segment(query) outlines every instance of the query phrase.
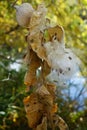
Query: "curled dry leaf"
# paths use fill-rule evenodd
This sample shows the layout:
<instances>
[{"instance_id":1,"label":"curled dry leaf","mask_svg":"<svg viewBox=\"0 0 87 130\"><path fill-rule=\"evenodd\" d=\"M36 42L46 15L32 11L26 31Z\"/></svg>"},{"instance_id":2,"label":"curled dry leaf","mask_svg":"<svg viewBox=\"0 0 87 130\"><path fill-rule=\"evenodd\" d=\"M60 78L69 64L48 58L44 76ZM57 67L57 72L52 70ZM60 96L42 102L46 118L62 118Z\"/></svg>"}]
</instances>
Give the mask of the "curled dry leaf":
<instances>
[{"instance_id":1,"label":"curled dry leaf","mask_svg":"<svg viewBox=\"0 0 87 130\"><path fill-rule=\"evenodd\" d=\"M28 70L25 75L24 82L25 85L29 87L30 86L35 84L37 80L36 73L37 68L40 67L41 63L41 60L37 57L36 53L31 50L30 51L30 62Z\"/></svg>"},{"instance_id":2,"label":"curled dry leaf","mask_svg":"<svg viewBox=\"0 0 87 130\"><path fill-rule=\"evenodd\" d=\"M36 92L39 96L40 103L41 102L44 106L46 108L43 108L47 110L45 111L51 110L51 109L53 105L53 98L50 94L46 87L43 85L41 87L36 90ZM49 110L49 108L50 108L50 109Z\"/></svg>"},{"instance_id":3,"label":"curled dry leaf","mask_svg":"<svg viewBox=\"0 0 87 130\"><path fill-rule=\"evenodd\" d=\"M69 130L68 126L67 125L63 119L58 115L53 114L55 115L53 115L53 120L55 127L59 127L60 129L61 130Z\"/></svg>"},{"instance_id":4,"label":"curled dry leaf","mask_svg":"<svg viewBox=\"0 0 87 130\"><path fill-rule=\"evenodd\" d=\"M50 27L48 30L48 33L51 41L53 41L53 36L54 38L54 40L58 40L60 43L63 42L64 38L64 31L62 27L58 25L54 27Z\"/></svg>"},{"instance_id":5,"label":"curled dry leaf","mask_svg":"<svg viewBox=\"0 0 87 130\"><path fill-rule=\"evenodd\" d=\"M52 107L53 102L51 101L50 103L50 100L52 100L49 95L49 93L48 95L46 91L46 95L42 96L41 93L34 93L29 96L31 97L26 97L23 102L24 102L25 110L26 110L26 114L28 121L30 127L33 128L34 128L40 124L43 117L46 116L47 116L48 119L49 117L48 118L50 111L52 109L51 105ZM42 124L41 126L43 126Z\"/></svg>"},{"instance_id":6,"label":"curled dry leaf","mask_svg":"<svg viewBox=\"0 0 87 130\"><path fill-rule=\"evenodd\" d=\"M26 53L23 57L23 62L27 65L31 64L30 63L30 46L27 47L27 52Z\"/></svg>"},{"instance_id":7,"label":"curled dry leaf","mask_svg":"<svg viewBox=\"0 0 87 130\"><path fill-rule=\"evenodd\" d=\"M53 99L53 106L52 104L51 114L53 114L57 112L58 110L58 108L57 103L54 103L55 101L55 97L56 99L55 95L56 87L55 85L50 83L46 83L46 85L45 86L51 95L51 96Z\"/></svg>"},{"instance_id":8,"label":"curled dry leaf","mask_svg":"<svg viewBox=\"0 0 87 130\"><path fill-rule=\"evenodd\" d=\"M57 103L55 103L52 108L52 111L51 111L53 114L57 112L58 110Z\"/></svg>"},{"instance_id":9,"label":"curled dry leaf","mask_svg":"<svg viewBox=\"0 0 87 130\"><path fill-rule=\"evenodd\" d=\"M39 88L36 90L36 94L37 92L40 96L39 97L40 102L42 102L42 105L43 103L48 112L48 110L52 110L50 111L53 115L53 113L57 112L57 108L58 110L57 105L58 104L54 103L55 99L55 94L56 86L52 84L46 84L45 86L43 85ZM48 108L47 109L47 107L48 107Z\"/></svg>"},{"instance_id":10,"label":"curled dry leaf","mask_svg":"<svg viewBox=\"0 0 87 130\"><path fill-rule=\"evenodd\" d=\"M39 100L43 105L44 110L47 115L48 119L49 117L49 113L52 114L56 112L57 110L57 104L54 104L54 95L53 95L48 91L47 86L46 88L43 84L41 87L36 90L36 93L40 94L39 95ZM51 85L50 86L51 88Z\"/></svg>"},{"instance_id":11,"label":"curled dry leaf","mask_svg":"<svg viewBox=\"0 0 87 130\"><path fill-rule=\"evenodd\" d=\"M23 102L24 102L25 109L28 120L29 126L32 128L34 128L41 123L42 118L45 116L50 120L51 115L53 115L57 110L56 111L57 107L56 106L58 105L54 104L53 98L49 91L48 92L47 88L43 85L39 88L33 93L29 96L25 98L24 98Z\"/></svg>"},{"instance_id":12,"label":"curled dry leaf","mask_svg":"<svg viewBox=\"0 0 87 130\"><path fill-rule=\"evenodd\" d=\"M47 89L43 84L41 87L36 90L36 94L37 93L42 96L46 95L50 95L49 91Z\"/></svg>"},{"instance_id":13,"label":"curled dry leaf","mask_svg":"<svg viewBox=\"0 0 87 130\"><path fill-rule=\"evenodd\" d=\"M43 31L46 25L45 26L46 21L45 17L46 15L47 9L46 9L44 4L40 4L37 9L38 10L34 11L30 20L29 29L31 35L34 34L36 34L38 32Z\"/></svg>"},{"instance_id":14,"label":"curled dry leaf","mask_svg":"<svg viewBox=\"0 0 87 130\"><path fill-rule=\"evenodd\" d=\"M55 85L50 83L46 83L46 87L49 92L52 96L55 101L55 96L56 86Z\"/></svg>"},{"instance_id":15,"label":"curled dry leaf","mask_svg":"<svg viewBox=\"0 0 87 130\"><path fill-rule=\"evenodd\" d=\"M28 96L24 98L23 100L24 106L25 104L25 108L26 114L28 112L29 102L30 96Z\"/></svg>"},{"instance_id":16,"label":"curled dry leaf","mask_svg":"<svg viewBox=\"0 0 87 130\"><path fill-rule=\"evenodd\" d=\"M47 130L47 117L43 117L41 124L37 126L34 130Z\"/></svg>"},{"instance_id":17,"label":"curled dry leaf","mask_svg":"<svg viewBox=\"0 0 87 130\"><path fill-rule=\"evenodd\" d=\"M44 59L42 60L46 59L46 53L45 49L43 45L44 44L43 41L43 33L39 32L39 33L32 35L28 35L27 39L29 44L34 52L36 52L39 58Z\"/></svg>"},{"instance_id":18,"label":"curled dry leaf","mask_svg":"<svg viewBox=\"0 0 87 130\"><path fill-rule=\"evenodd\" d=\"M50 73L51 69L45 60L44 60L42 65L42 69L43 79L45 83L46 77L46 76Z\"/></svg>"},{"instance_id":19,"label":"curled dry leaf","mask_svg":"<svg viewBox=\"0 0 87 130\"><path fill-rule=\"evenodd\" d=\"M40 103L38 99L38 94L32 93L34 94L31 94L29 99L28 99L26 103L26 100L27 96L24 100L24 104L26 112L26 114L30 128L34 128L39 124L40 124L42 118L43 112L43 104Z\"/></svg>"},{"instance_id":20,"label":"curled dry leaf","mask_svg":"<svg viewBox=\"0 0 87 130\"><path fill-rule=\"evenodd\" d=\"M53 124L54 129L55 128L59 127L60 129L61 130L68 130L68 127L64 120L59 116L54 114L57 110L57 104L54 104L50 112L49 106L48 108L46 102L49 102L46 99L48 98L44 95L43 99L44 97L45 101L44 99L45 102L43 102L42 95L40 99L40 97L41 93L36 93L36 92L27 97L23 100L26 112L26 115L28 120L29 126L35 130L43 130L47 129L47 122L49 121L48 125L51 125L48 127L52 127ZM49 93L45 91L45 94ZM41 122L42 120L42 124ZM51 124L49 124L50 122Z\"/></svg>"},{"instance_id":21,"label":"curled dry leaf","mask_svg":"<svg viewBox=\"0 0 87 130\"><path fill-rule=\"evenodd\" d=\"M30 61L29 59L30 59L29 53L27 52L28 53L24 54L23 58L23 62L27 65L29 65Z\"/></svg>"}]
</instances>

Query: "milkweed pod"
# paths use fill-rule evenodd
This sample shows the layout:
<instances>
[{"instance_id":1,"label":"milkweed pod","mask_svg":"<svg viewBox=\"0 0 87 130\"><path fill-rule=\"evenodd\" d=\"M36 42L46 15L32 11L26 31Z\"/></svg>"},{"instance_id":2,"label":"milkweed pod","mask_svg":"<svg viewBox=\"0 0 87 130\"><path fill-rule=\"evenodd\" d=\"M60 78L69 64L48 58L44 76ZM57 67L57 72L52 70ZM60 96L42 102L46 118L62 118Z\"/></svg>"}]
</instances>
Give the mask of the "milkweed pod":
<instances>
[{"instance_id":1,"label":"milkweed pod","mask_svg":"<svg viewBox=\"0 0 87 130\"><path fill-rule=\"evenodd\" d=\"M48 32L50 39L50 40L58 40L58 42L63 43L64 43L64 30L62 26L56 25L58 26L52 27L51 26L48 30ZM53 39L53 38L54 38L55 39Z\"/></svg>"},{"instance_id":2,"label":"milkweed pod","mask_svg":"<svg viewBox=\"0 0 87 130\"><path fill-rule=\"evenodd\" d=\"M32 14L34 11L33 7L28 3L24 3L20 5L16 5L14 6L16 9L16 17L17 21L20 26L28 26L30 19L30 18L32 15Z\"/></svg>"}]
</instances>

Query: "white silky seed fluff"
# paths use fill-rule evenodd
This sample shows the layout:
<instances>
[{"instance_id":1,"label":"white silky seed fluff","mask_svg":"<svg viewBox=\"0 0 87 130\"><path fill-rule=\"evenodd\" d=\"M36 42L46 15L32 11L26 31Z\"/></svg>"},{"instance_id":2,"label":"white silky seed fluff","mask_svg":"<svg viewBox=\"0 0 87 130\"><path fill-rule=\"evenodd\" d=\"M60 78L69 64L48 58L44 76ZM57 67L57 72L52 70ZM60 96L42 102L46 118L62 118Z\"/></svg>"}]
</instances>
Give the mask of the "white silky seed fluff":
<instances>
[{"instance_id":1,"label":"white silky seed fluff","mask_svg":"<svg viewBox=\"0 0 87 130\"><path fill-rule=\"evenodd\" d=\"M63 83L67 80L70 79L77 71L79 63L80 65L80 60L76 57L70 49L66 49L65 46L65 44L61 43L60 44L57 40L56 42L52 41L54 42L49 42L45 43L44 47L45 47L47 55L47 57L48 61L51 66L51 68L53 68L51 72L47 77L49 80L54 81L52 80L57 81Z\"/></svg>"}]
</instances>

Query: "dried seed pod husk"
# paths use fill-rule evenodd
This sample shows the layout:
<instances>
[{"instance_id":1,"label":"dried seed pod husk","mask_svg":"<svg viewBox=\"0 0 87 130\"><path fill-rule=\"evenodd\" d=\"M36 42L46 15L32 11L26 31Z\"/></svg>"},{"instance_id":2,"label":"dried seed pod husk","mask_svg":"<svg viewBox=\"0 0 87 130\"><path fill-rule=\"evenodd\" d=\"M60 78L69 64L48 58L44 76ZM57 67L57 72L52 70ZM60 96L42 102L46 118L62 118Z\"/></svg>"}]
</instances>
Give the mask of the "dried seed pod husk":
<instances>
[{"instance_id":1,"label":"dried seed pod husk","mask_svg":"<svg viewBox=\"0 0 87 130\"><path fill-rule=\"evenodd\" d=\"M52 96L55 101L55 96L56 86L54 84L50 83L46 83L46 85L45 85L47 89Z\"/></svg>"},{"instance_id":2,"label":"dried seed pod husk","mask_svg":"<svg viewBox=\"0 0 87 130\"><path fill-rule=\"evenodd\" d=\"M56 129L56 127L61 129L59 130L69 130L69 129L66 123L59 115L55 114L53 116L53 120L55 127Z\"/></svg>"},{"instance_id":3,"label":"dried seed pod husk","mask_svg":"<svg viewBox=\"0 0 87 130\"><path fill-rule=\"evenodd\" d=\"M56 52L54 51L58 49L55 49L56 45L61 44L63 44L63 50L64 48L64 31L62 27L58 25L54 27L49 27L47 24L47 19L45 18L47 10L44 5L45 4L40 4L35 12L32 8L31 16L30 14L28 21L28 22L21 26L28 26L29 32L28 37L27 35L27 40L29 44L29 46L27 54L24 59L24 60L28 66L28 70L26 73L25 77L24 82L28 87L33 86L38 86L38 82L41 82L42 86L36 87L39 88L30 95L23 100L27 118L28 119L29 127L32 128L34 129L32 130L47 130L47 122L49 126L49 127L53 129L53 130L57 127L61 128L59 129L62 130L68 130L67 124L66 124L62 118L57 115L54 115L57 111L58 110L57 105L55 102L55 92L56 88L55 85L49 83L43 82L37 79L36 71L37 71L40 66L41 68L41 72L42 74L40 75L43 80L45 80L45 78L50 72L53 67L51 63L50 57L54 57L52 55L53 54L55 53L51 53L51 55L51 56L48 55L49 53L44 45L47 41L48 43L48 48L50 47L51 49L47 49L49 50L48 51L52 52L51 51ZM53 44L56 44L55 47L51 46L49 46ZM47 31L46 37L45 39L45 34ZM55 60L55 55L54 58Z\"/></svg>"},{"instance_id":4,"label":"dried seed pod husk","mask_svg":"<svg viewBox=\"0 0 87 130\"><path fill-rule=\"evenodd\" d=\"M40 124L33 130L47 130L47 117L43 117L41 124Z\"/></svg>"},{"instance_id":5,"label":"dried seed pod husk","mask_svg":"<svg viewBox=\"0 0 87 130\"><path fill-rule=\"evenodd\" d=\"M45 83L46 77L49 73L50 73L51 69L46 61L44 59L42 66L42 72L44 81Z\"/></svg>"},{"instance_id":6,"label":"dried seed pod husk","mask_svg":"<svg viewBox=\"0 0 87 130\"><path fill-rule=\"evenodd\" d=\"M58 111L58 107L56 102L55 105L54 103L51 111L53 114L57 112Z\"/></svg>"},{"instance_id":7,"label":"dried seed pod husk","mask_svg":"<svg viewBox=\"0 0 87 130\"><path fill-rule=\"evenodd\" d=\"M57 110L57 104L55 104L53 98L51 93L50 95L50 93L44 85L43 85L39 88L33 93L29 96L24 99L24 104L26 112L27 120L28 118L29 127L34 128L34 130L37 130L40 128L42 128L40 127L44 128L43 126L43 122L42 124L41 121L44 122L42 121L44 116L46 116L47 119L50 124L50 126L48 126L53 128L54 127L53 122L53 115ZM36 128L37 128L39 128L37 129Z\"/></svg>"},{"instance_id":8,"label":"dried seed pod husk","mask_svg":"<svg viewBox=\"0 0 87 130\"><path fill-rule=\"evenodd\" d=\"M44 4L40 4L37 9L38 10L34 11L30 20L29 28L30 34L34 34L40 31L43 31L46 25L45 26L46 21L45 17L46 15L47 9L46 9Z\"/></svg>"},{"instance_id":9,"label":"dried seed pod husk","mask_svg":"<svg viewBox=\"0 0 87 130\"><path fill-rule=\"evenodd\" d=\"M26 113L28 113L28 108L30 104L29 105L30 96L28 96L24 98L23 101Z\"/></svg>"},{"instance_id":10,"label":"dried seed pod husk","mask_svg":"<svg viewBox=\"0 0 87 130\"><path fill-rule=\"evenodd\" d=\"M58 42L63 43L64 43L64 30L61 26L57 25L58 26L47 28L49 29L47 29L51 42L54 35L55 37L58 41Z\"/></svg>"},{"instance_id":11,"label":"dried seed pod husk","mask_svg":"<svg viewBox=\"0 0 87 130\"><path fill-rule=\"evenodd\" d=\"M31 66L30 66L28 71L26 73L24 79L24 84L27 86L33 86L36 82L37 78L36 77L36 70Z\"/></svg>"},{"instance_id":12,"label":"dried seed pod husk","mask_svg":"<svg viewBox=\"0 0 87 130\"><path fill-rule=\"evenodd\" d=\"M53 97L52 96L44 85L41 86L41 87L36 90L36 92L39 96L39 101L43 104L45 113L49 113L52 109L53 105Z\"/></svg>"},{"instance_id":13,"label":"dried seed pod husk","mask_svg":"<svg viewBox=\"0 0 87 130\"><path fill-rule=\"evenodd\" d=\"M28 38L27 39L29 44L34 52L36 52L36 53L40 59L44 59L42 60L46 59L46 53L45 49L43 45L44 44L43 41L43 34L40 32L37 33L33 35L28 35Z\"/></svg>"},{"instance_id":14,"label":"dried seed pod husk","mask_svg":"<svg viewBox=\"0 0 87 130\"><path fill-rule=\"evenodd\" d=\"M27 51L26 53L23 57L23 62L27 65L31 64L30 63L30 46L28 44L27 48L26 52Z\"/></svg>"},{"instance_id":15,"label":"dried seed pod husk","mask_svg":"<svg viewBox=\"0 0 87 130\"><path fill-rule=\"evenodd\" d=\"M43 84L41 87L36 90L36 94L37 93L42 96L46 95L50 95L49 91L47 89Z\"/></svg>"},{"instance_id":16,"label":"dried seed pod husk","mask_svg":"<svg viewBox=\"0 0 87 130\"><path fill-rule=\"evenodd\" d=\"M25 85L28 86L34 85L37 81L36 72L37 68L40 67L41 63L41 61L38 57L34 51L30 50L30 62L28 70L25 75L24 82Z\"/></svg>"},{"instance_id":17,"label":"dried seed pod husk","mask_svg":"<svg viewBox=\"0 0 87 130\"><path fill-rule=\"evenodd\" d=\"M54 101L52 96L49 92L45 86L46 85L42 85L39 89L37 89L36 93L38 93L39 97L39 102L41 102L43 104L44 116L45 114L48 120L49 123L50 121L50 125L52 129L54 127L53 124L52 116L54 113L54 108L53 110L54 106Z\"/></svg>"},{"instance_id":18,"label":"dried seed pod husk","mask_svg":"<svg viewBox=\"0 0 87 130\"><path fill-rule=\"evenodd\" d=\"M30 57L28 51L23 57L23 62L27 65L29 65L30 61Z\"/></svg>"},{"instance_id":19,"label":"dried seed pod husk","mask_svg":"<svg viewBox=\"0 0 87 130\"><path fill-rule=\"evenodd\" d=\"M25 102L24 100L24 105L26 110L26 114L28 121L30 129L31 128L35 128L39 123L40 125L41 119L42 121L43 109L43 104L40 103L38 99L38 94L32 93L34 94L31 94L29 99L28 102Z\"/></svg>"}]
</instances>

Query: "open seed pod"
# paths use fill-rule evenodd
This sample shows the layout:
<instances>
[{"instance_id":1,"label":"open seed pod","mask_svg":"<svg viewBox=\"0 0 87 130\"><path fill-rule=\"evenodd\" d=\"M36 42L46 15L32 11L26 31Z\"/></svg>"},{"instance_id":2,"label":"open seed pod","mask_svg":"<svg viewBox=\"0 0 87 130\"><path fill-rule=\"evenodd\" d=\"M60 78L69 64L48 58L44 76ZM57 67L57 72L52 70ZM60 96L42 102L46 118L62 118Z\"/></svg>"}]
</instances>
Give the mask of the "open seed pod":
<instances>
[{"instance_id":1,"label":"open seed pod","mask_svg":"<svg viewBox=\"0 0 87 130\"><path fill-rule=\"evenodd\" d=\"M32 49L37 55L39 58L44 60L45 58L46 60L46 53L45 49L43 45L44 44L43 39L43 33L39 32L33 35L28 35L27 40Z\"/></svg>"},{"instance_id":2,"label":"open seed pod","mask_svg":"<svg viewBox=\"0 0 87 130\"><path fill-rule=\"evenodd\" d=\"M50 73L51 69L46 61L44 59L42 66L41 64L42 69L42 73L44 82L46 82L46 76Z\"/></svg>"},{"instance_id":3,"label":"open seed pod","mask_svg":"<svg viewBox=\"0 0 87 130\"><path fill-rule=\"evenodd\" d=\"M40 124L33 130L47 130L47 118L45 117L43 117L41 124Z\"/></svg>"},{"instance_id":4,"label":"open seed pod","mask_svg":"<svg viewBox=\"0 0 87 130\"><path fill-rule=\"evenodd\" d=\"M29 99L28 99L26 103L26 98L28 97L25 98L23 102L24 102L25 110L26 110L26 114L28 121L29 127L31 128L35 128L39 123L40 125L41 119L42 121L43 109L43 104L40 103L38 99L38 94L34 94L36 93L32 94L31 94Z\"/></svg>"},{"instance_id":5,"label":"open seed pod","mask_svg":"<svg viewBox=\"0 0 87 130\"><path fill-rule=\"evenodd\" d=\"M43 104L44 112L47 116L49 119L49 113L54 114L52 113L54 105L54 101L53 97L44 85L41 86L41 87L36 90L36 92L39 96L38 97L40 102Z\"/></svg>"},{"instance_id":6,"label":"open seed pod","mask_svg":"<svg viewBox=\"0 0 87 130\"><path fill-rule=\"evenodd\" d=\"M54 114L53 116L53 120L55 128L60 128L60 130L69 130L69 129L65 121L58 115Z\"/></svg>"},{"instance_id":7,"label":"open seed pod","mask_svg":"<svg viewBox=\"0 0 87 130\"><path fill-rule=\"evenodd\" d=\"M56 86L54 84L50 83L46 83L46 85L45 85L47 89L55 101L55 96Z\"/></svg>"},{"instance_id":8,"label":"open seed pod","mask_svg":"<svg viewBox=\"0 0 87 130\"><path fill-rule=\"evenodd\" d=\"M25 85L29 87L29 86L33 86L37 81L36 72L37 68L40 67L41 63L41 60L39 59L34 51L30 50L30 62L29 67L25 75L24 82Z\"/></svg>"},{"instance_id":9,"label":"open seed pod","mask_svg":"<svg viewBox=\"0 0 87 130\"><path fill-rule=\"evenodd\" d=\"M25 109L27 118L28 119L29 127L34 128L40 124L42 120L43 116L44 117L45 115L50 122L50 119L51 115L52 115L56 112L57 108L56 106L58 105L54 104L54 102L53 97L44 85L43 85L39 88L33 93L29 96L25 98L24 98L23 102L24 102Z\"/></svg>"},{"instance_id":10,"label":"open seed pod","mask_svg":"<svg viewBox=\"0 0 87 130\"><path fill-rule=\"evenodd\" d=\"M29 31L31 35L34 34L39 33L37 32L43 31L46 25L46 21L45 17L46 15L47 9L46 9L44 4L40 4L37 9L37 10L32 13L32 18L31 16L29 27Z\"/></svg>"},{"instance_id":11,"label":"open seed pod","mask_svg":"<svg viewBox=\"0 0 87 130\"><path fill-rule=\"evenodd\" d=\"M49 38L50 36L50 41L56 40L61 43L65 43L63 42L64 40L64 31L62 27L58 25L57 26L48 28L47 31L48 29ZM53 38L54 38L54 39L53 40Z\"/></svg>"}]
</instances>

